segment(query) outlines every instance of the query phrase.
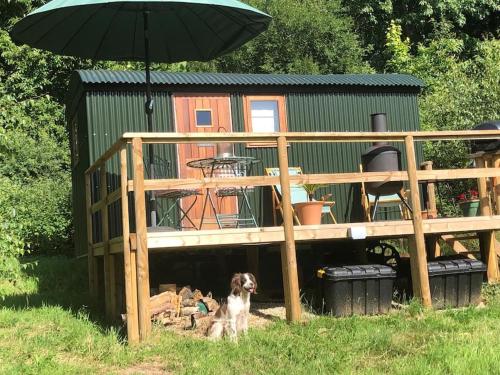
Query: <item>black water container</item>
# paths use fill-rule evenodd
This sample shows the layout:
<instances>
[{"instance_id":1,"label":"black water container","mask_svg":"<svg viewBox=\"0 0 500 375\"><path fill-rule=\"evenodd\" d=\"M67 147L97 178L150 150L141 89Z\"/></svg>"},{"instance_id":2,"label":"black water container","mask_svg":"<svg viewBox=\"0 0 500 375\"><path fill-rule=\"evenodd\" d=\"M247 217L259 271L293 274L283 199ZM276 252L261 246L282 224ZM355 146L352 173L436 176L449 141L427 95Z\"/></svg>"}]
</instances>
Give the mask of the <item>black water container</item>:
<instances>
[{"instance_id":1,"label":"black water container","mask_svg":"<svg viewBox=\"0 0 500 375\"><path fill-rule=\"evenodd\" d=\"M484 152L495 152L500 150L500 139L488 139L486 140L475 140L471 141L471 153ZM473 129L476 130L500 130L500 121L487 121L475 126Z\"/></svg>"},{"instance_id":2,"label":"black water container","mask_svg":"<svg viewBox=\"0 0 500 375\"><path fill-rule=\"evenodd\" d=\"M320 268L317 272L316 308L319 312L336 316L365 315L382 314L390 311L393 291L393 283L396 276L396 272L392 268L387 266L374 264L375 265L356 265L336 267L327 266Z\"/></svg>"},{"instance_id":3,"label":"black water container","mask_svg":"<svg viewBox=\"0 0 500 375\"><path fill-rule=\"evenodd\" d=\"M401 153L397 148L392 146L385 142L376 142L362 154L361 158L364 172L395 171L399 171L402 169L401 160ZM372 195L390 195L398 193L403 188L403 181L394 181L392 182L370 182L365 184L366 192ZM386 113L376 113L371 115L371 126L373 132L387 132Z\"/></svg>"}]
</instances>

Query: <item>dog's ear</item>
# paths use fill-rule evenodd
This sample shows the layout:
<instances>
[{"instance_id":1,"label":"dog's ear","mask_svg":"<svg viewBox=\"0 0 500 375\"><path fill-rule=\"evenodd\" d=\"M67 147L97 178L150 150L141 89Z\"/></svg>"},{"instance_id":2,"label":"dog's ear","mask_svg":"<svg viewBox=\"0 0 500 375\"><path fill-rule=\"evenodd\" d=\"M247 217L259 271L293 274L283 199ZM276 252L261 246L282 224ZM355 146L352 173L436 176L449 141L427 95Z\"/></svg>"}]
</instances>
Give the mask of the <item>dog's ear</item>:
<instances>
[{"instance_id":1,"label":"dog's ear","mask_svg":"<svg viewBox=\"0 0 500 375\"><path fill-rule=\"evenodd\" d=\"M239 273L237 273L233 275L230 285L232 293L235 295L239 295L241 292L242 287L241 280L241 274Z\"/></svg>"},{"instance_id":2,"label":"dog's ear","mask_svg":"<svg viewBox=\"0 0 500 375\"><path fill-rule=\"evenodd\" d=\"M258 286L255 276L251 273L248 274L249 279L253 282L254 286L254 294L257 294L257 288Z\"/></svg>"}]
</instances>

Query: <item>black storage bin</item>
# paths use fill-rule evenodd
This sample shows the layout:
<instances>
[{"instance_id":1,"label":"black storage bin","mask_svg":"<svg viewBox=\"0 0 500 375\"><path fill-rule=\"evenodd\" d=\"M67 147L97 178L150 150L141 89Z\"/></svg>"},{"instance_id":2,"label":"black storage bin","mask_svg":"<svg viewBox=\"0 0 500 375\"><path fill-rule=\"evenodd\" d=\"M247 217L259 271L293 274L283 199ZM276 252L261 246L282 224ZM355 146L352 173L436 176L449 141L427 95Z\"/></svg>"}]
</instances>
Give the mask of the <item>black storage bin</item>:
<instances>
[{"instance_id":1,"label":"black storage bin","mask_svg":"<svg viewBox=\"0 0 500 375\"><path fill-rule=\"evenodd\" d=\"M486 270L486 266L481 261L470 259L458 259L456 260L449 260L433 261L428 263L429 280L431 292L432 303L435 308L456 307L461 307L478 304L481 297L481 287L483 279L483 275Z\"/></svg>"},{"instance_id":2,"label":"black storage bin","mask_svg":"<svg viewBox=\"0 0 500 375\"><path fill-rule=\"evenodd\" d=\"M481 287L486 266L480 261L473 259L463 258L465 259L447 259L432 261L428 262L428 266L429 282L433 307L439 309L447 307L461 307L479 304L481 297ZM405 294L410 298L412 295L410 266L409 261L403 263L398 276L397 285L400 293Z\"/></svg>"},{"instance_id":3,"label":"black storage bin","mask_svg":"<svg viewBox=\"0 0 500 375\"><path fill-rule=\"evenodd\" d=\"M355 314L363 315L366 314L378 314L387 313L391 307L393 288L393 283L397 273L390 267L382 265L349 265L351 266L333 267L325 266L318 270L317 274L318 280L316 298L316 307L320 312L334 315L335 316L347 316Z\"/></svg>"}]
</instances>

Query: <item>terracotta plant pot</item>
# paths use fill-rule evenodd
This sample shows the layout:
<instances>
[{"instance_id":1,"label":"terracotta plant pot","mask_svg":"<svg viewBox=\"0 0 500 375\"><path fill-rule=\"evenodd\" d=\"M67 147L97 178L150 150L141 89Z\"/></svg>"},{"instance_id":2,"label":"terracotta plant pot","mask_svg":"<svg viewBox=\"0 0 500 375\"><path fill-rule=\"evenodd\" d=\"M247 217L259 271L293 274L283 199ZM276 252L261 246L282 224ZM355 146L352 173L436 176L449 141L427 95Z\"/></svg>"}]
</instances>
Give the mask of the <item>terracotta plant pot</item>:
<instances>
[{"instance_id":1,"label":"terracotta plant pot","mask_svg":"<svg viewBox=\"0 0 500 375\"><path fill-rule=\"evenodd\" d=\"M313 201L309 202L305 202L299 203L294 204L294 208L301 224L302 225L317 225L321 224L321 217L323 205L324 201Z\"/></svg>"},{"instance_id":2,"label":"terracotta plant pot","mask_svg":"<svg viewBox=\"0 0 500 375\"><path fill-rule=\"evenodd\" d=\"M471 200L469 201L464 201L459 203L459 205L462 211L464 217L467 217L478 216L480 205L480 201L478 200Z\"/></svg>"}]
</instances>

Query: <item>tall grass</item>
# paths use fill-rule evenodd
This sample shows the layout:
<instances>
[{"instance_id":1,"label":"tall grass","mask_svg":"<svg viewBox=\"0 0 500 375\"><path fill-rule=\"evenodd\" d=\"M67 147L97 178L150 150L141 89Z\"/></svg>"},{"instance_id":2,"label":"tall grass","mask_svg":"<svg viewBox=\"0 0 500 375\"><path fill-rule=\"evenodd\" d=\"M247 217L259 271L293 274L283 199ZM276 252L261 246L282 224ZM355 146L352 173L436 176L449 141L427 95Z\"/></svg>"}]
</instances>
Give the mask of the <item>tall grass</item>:
<instances>
[{"instance_id":1,"label":"tall grass","mask_svg":"<svg viewBox=\"0 0 500 375\"><path fill-rule=\"evenodd\" d=\"M0 372L6 374L42 374L149 373L210 374L352 374L356 373L379 374L385 373L404 374L500 374L500 288L488 287L484 293L488 302L486 307L443 311L425 311L416 303L403 310L385 316L341 318L319 317L306 323L290 325L277 320L264 329L251 329L248 336L240 339L237 345L226 341L214 343L204 340L177 335L154 326L152 338L146 343L135 347L127 347L120 328L107 326L100 322L100 316L88 302L86 292L85 263L57 257L53 258L39 258L25 277L13 286L0 285L2 300L0 304Z\"/></svg>"}]
</instances>

